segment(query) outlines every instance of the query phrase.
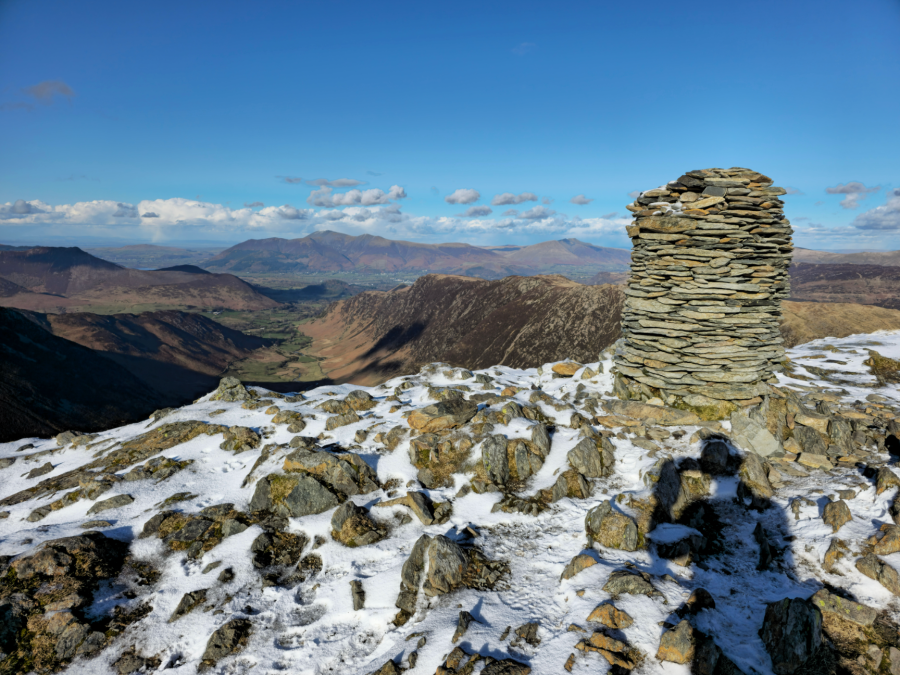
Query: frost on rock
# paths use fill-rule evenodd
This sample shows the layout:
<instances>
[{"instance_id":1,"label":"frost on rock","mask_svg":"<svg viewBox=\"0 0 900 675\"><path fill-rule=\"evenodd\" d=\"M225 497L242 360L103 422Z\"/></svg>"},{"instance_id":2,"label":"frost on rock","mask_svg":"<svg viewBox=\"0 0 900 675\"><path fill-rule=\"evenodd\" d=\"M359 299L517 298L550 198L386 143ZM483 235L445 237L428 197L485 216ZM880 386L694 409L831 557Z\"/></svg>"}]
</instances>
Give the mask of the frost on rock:
<instances>
[{"instance_id":1,"label":"frost on rock","mask_svg":"<svg viewBox=\"0 0 900 675\"><path fill-rule=\"evenodd\" d=\"M900 359L900 335L885 333L809 343L788 351L789 361L766 397L703 401L697 393L684 396L691 411L664 402L614 399L610 364L564 362L529 371L498 367L472 372L439 363L373 388L332 384L290 397L229 381L191 406L163 411L148 421L94 434L0 444L0 674L12 673L249 672L346 673L574 673L617 672L802 673L821 668L882 675L900 669L897 597L900 593L900 480L891 463L900 453L899 397L894 383L881 384L868 364L871 349L887 359Z\"/></svg>"}]
</instances>

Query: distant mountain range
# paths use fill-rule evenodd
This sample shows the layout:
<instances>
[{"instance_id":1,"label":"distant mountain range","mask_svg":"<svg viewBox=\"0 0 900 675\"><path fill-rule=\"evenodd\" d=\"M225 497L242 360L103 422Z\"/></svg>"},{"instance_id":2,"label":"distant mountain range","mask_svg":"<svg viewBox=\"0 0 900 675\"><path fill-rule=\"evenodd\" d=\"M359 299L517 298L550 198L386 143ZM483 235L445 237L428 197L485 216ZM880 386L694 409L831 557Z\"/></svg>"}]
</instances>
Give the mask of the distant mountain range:
<instances>
[{"instance_id":1,"label":"distant mountain range","mask_svg":"<svg viewBox=\"0 0 900 675\"><path fill-rule=\"evenodd\" d=\"M223 251L201 265L207 269L237 273L292 273L299 274L345 272L436 272L493 278L511 275L531 275L561 266L602 268L617 272L628 268L631 252L621 249L599 247L573 239L550 241L523 247L478 247L462 243L428 244L392 240L372 235L353 236L330 231L320 231L299 239L272 238L246 241Z\"/></svg>"},{"instance_id":2,"label":"distant mountain range","mask_svg":"<svg viewBox=\"0 0 900 675\"><path fill-rule=\"evenodd\" d=\"M246 282L230 274L211 274L202 269L188 265L166 270L152 271L130 269L96 257L76 247L39 247L23 249L10 247L0 251L0 305L32 310L53 312L98 307L141 308L146 309L167 307L192 308L263 309L277 307L280 303L263 295Z\"/></svg>"}]
</instances>

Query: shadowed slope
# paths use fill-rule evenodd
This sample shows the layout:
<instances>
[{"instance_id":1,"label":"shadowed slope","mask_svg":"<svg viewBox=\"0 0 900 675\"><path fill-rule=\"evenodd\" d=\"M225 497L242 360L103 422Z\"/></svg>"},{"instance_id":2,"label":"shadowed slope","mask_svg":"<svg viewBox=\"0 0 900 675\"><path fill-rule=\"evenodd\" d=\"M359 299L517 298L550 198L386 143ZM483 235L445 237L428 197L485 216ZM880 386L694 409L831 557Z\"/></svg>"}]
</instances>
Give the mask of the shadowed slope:
<instances>
[{"instance_id":1,"label":"shadowed slope","mask_svg":"<svg viewBox=\"0 0 900 675\"><path fill-rule=\"evenodd\" d=\"M121 366L85 347L53 335L18 311L0 307L0 442L33 436L48 436L66 430L94 431L140 420L165 403L161 394L145 384Z\"/></svg>"}]
</instances>

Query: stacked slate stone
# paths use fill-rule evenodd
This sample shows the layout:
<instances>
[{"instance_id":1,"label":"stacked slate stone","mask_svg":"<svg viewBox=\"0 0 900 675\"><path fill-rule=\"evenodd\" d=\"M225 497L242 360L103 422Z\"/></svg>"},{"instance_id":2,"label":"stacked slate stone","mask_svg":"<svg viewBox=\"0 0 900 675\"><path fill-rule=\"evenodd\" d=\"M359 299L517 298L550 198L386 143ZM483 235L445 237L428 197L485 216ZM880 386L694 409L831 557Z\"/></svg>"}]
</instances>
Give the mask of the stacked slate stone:
<instances>
[{"instance_id":1,"label":"stacked slate stone","mask_svg":"<svg viewBox=\"0 0 900 675\"><path fill-rule=\"evenodd\" d=\"M783 188L773 187L771 178L745 168L693 170L662 187L643 192L628 208L634 215L633 224L626 229L633 242L632 263L623 320L623 336L615 353L615 394L622 399L645 400L659 398L668 405L700 412L706 419L723 418L739 406L759 403L785 355L780 331L781 301L789 295L788 270L792 254L791 227L783 212Z\"/></svg>"}]
</instances>

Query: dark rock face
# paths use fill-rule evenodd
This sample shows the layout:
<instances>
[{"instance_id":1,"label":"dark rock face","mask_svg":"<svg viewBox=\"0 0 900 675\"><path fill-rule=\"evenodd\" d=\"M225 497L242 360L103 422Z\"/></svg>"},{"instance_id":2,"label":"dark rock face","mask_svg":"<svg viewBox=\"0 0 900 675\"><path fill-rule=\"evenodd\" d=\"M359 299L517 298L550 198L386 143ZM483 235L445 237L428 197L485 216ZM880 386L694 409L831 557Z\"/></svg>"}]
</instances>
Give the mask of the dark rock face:
<instances>
[{"instance_id":1,"label":"dark rock face","mask_svg":"<svg viewBox=\"0 0 900 675\"><path fill-rule=\"evenodd\" d=\"M93 602L93 595L100 581L114 577L121 571L128 549L127 543L107 538L99 532L89 532L82 535L48 541L34 553L14 561L0 581L0 649L8 654L2 665L3 672L28 672L33 669L51 671L62 667L78 654L96 652L107 644L107 636L96 630L92 622L84 616L84 610Z\"/></svg>"},{"instance_id":2,"label":"dark rock face","mask_svg":"<svg viewBox=\"0 0 900 675\"><path fill-rule=\"evenodd\" d=\"M772 668L777 675L791 675L813 659L823 647L822 614L814 603L796 598L786 599L768 604L760 635L772 660Z\"/></svg>"}]
</instances>

